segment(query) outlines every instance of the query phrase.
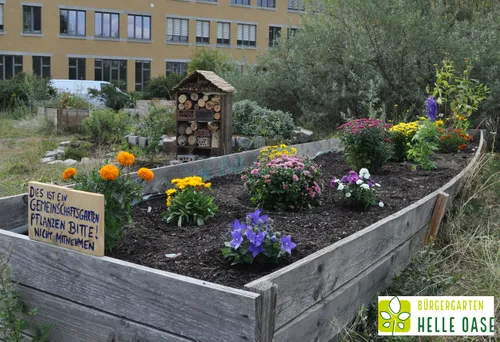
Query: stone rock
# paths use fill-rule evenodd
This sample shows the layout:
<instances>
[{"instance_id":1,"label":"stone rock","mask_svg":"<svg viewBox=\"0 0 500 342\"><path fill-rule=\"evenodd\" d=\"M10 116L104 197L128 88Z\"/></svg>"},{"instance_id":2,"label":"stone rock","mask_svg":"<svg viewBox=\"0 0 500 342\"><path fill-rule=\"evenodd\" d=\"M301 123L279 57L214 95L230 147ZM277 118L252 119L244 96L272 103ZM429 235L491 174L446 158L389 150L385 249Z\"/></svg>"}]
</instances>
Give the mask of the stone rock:
<instances>
[{"instance_id":1,"label":"stone rock","mask_svg":"<svg viewBox=\"0 0 500 342\"><path fill-rule=\"evenodd\" d=\"M56 159L61 160L65 159L65 152L63 151L59 151L56 157Z\"/></svg>"},{"instance_id":2,"label":"stone rock","mask_svg":"<svg viewBox=\"0 0 500 342\"><path fill-rule=\"evenodd\" d=\"M312 131L301 128L298 129L293 131L292 132L292 143L306 143L312 141L313 133Z\"/></svg>"},{"instance_id":3,"label":"stone rock","mask_svg":"<svg viewBox=\"0 0 500 342\"><path fill-rule=\"evenodd\" d=\"M71 142L70 146L76 148L76 147L80 147L81 143L80 141L73 141L75 142Z\"/></svg>"},{"instance_id":4,"label":"stone rock","mask_svg":"<svg viewBox=\"0 0 500 342\"><path fill-rule=\"evenodd\" d=\"M59 143L58 149L60 147L62 147L63 148L71 146L72 141L71 143L71 141L67 141Z\"/></svg>"},{"instance_id":5,"label":"stone rock","mask_svg":"<svg viewBox=\"0 0 500 342\"><path fill-rule=\"evenodd\" d=\"M274 146L278 145L278 141L277 139L269 138L267 139L266 140L266 145L270 146Z\"/></svg>"},{"instance_id":6,"label":"stone rock","mask_svg":"<svg viewBox=\"0 0 500 342\"><path fill-rule=\"evenodd\" d=\"M48 163L56 160L56 156L52 156L50 157L42 158L40 159L40 163Z\"/></svg>"},{"instance_id":7,"label":"stone rock","mask_svg":"<svg viewBox=\"0 0 500 342\"><path fill-rule=\"evenodd\" d=\"M56 150L54 150L46 152L45 157L55 157L53 158L58 157L56 156L60 153Z\"/></svg>"},{"instance_id":8,"label":"stone rock","mask_svg":"<svg viewBox=\"0 0 500 342\"><path fill-rule=\"evenodd\" d=\"M237 146L242 148L245 150L249 150L252 148L252 144L253 144L252 140L247 137L238 136L237 138L236 136L236 144Z\"/></svg>"},{"instance_id":9,"label":"stone rock","mask_svg":"<svg viewBox=\"0 0 500 342\"><path fill-rule=\"evenodd\" d=\"M145 137L139 137L138 140L138 144L141 149L142 149L146 148L147 142L147 138Z\"/></svg>"},{"instance_id":10,"label":"stone rock","mask_svg":"<svg viewBox=\"0 0 500 342\"><path fill-rule=\"evenodd\" d=\"M236 137L232 137L231 142L232 140L232 147L233 149L236 148Z\"/></svg>"},{"instance_id":11,"label":"stone rock","mask_svg":"<svg viewBox=\"0 0 500 342\"><path fill-rule=\"evenodd\" d=\"M171 166L175 165L179 165L183 163L179 160L171 160L170 163Z\"/></svg>"},{"instance_id":12,"label":"stone rock","mask_svg":"<svg viewBox=\"0 0 500 342\"><path fill-rule=\"evenodd\" d=\"M55 164L62 164L65 162L62 160L56 160L46 163L51 165Z\"/></svg>"},{"instance_id":13,"label":"stone rock","mask_svg":"<svg viewBox=\"0 0 500 342\"><path fill-rule=\"evenodd\" d=\"M266 141L264 137L260 136L255 136L253 140L253 147L256 149L262 148L262 147L266 146Z\"/></svg>"},{"instance_id":14,"label":"stone rock","mask_svg":"<svg viewBox=\"0 0 500 342\"><path fill-rule=\"evenodd\" d=\"M138 145L138 139L139 137L134 135L130 135L128 138L128 141L130 145L134 145L134 146Z\"/></svg>"},{"instance_id":15,"label":"stone rock","mask_svg":"<svg viewBox=\"0 0 500 342\"><path fill-rule=\"evenodd\" d=\"M94 160L88 157L83 157L80 162L81 164L86 165L91 164L93 161Z\"/></svg>"},{"instance_id":16,"label":"stone rock","mask_svg":"<svg viewBox=\"0 0 500 342\"><path fill-rule=\"evenodd\" d=\"M73 159L66 159L68 160L64 160L62 163L66 165L73 165L78 163L78 161Z\"/></svg>"},{"instance_id":17,"label":"stone rock","mask_svg":"<svg viewBox=\"0 0 500 342\"><path fill-rule=\"evenodd\" d=\"M168 153L175 153L176 149L176 137L167 137L162 140L163 150Z\"/></svg>"}]
</instances>

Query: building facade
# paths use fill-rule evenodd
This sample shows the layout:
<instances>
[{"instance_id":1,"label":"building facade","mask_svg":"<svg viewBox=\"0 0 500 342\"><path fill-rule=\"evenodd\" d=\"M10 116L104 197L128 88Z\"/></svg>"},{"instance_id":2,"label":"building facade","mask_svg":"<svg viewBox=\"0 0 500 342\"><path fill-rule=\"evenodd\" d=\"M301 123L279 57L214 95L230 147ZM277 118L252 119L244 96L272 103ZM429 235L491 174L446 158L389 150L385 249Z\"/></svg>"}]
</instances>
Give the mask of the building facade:
<instances>
[{"instance_id":1,"label":"building facade","mask_svg":"<svg viewBox=\"0 0 500 342\"><path fill-rule=\"evenodd\" d=\"M172 73L185 74L187 63L194 50L200 47L216 48L227 52L236 60L253 62L258 53L270 48L278 37L286 37L299 27L301 10L300 0L84 0L44 0L29 2L10 0L0 0L0 79L7 79L22 71L60 79L78 79L112 81L119 81L130 91L134 90L141 91L149 78Z\"/></svg>"}]
</instances>

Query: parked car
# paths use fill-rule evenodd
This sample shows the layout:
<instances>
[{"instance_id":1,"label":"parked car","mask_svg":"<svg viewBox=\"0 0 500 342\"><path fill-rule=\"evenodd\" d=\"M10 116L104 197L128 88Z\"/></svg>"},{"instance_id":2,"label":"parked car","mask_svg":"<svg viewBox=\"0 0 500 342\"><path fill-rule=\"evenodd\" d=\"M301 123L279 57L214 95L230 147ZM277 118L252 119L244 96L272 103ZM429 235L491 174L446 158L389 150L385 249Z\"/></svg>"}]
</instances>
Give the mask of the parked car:
<instances>
[{"instance_id":1,"label":"parked car","mask_svg":"<svg viewBox=\"0 0 500 342\"><path fill-rule=\"evenodd\" d=\"M89 89L94 89L100 91L105 87L111 86L116 88L120 92L122 91L109 82L103 81L72 80L64 79L52 79L51 83L58 93L68 92L69 93L78 95L88 100L91 104L97 108L105 108L105 103L103 99L98 97L94 98L90 97L89 93Z\"/></svg>"}]
</instances>

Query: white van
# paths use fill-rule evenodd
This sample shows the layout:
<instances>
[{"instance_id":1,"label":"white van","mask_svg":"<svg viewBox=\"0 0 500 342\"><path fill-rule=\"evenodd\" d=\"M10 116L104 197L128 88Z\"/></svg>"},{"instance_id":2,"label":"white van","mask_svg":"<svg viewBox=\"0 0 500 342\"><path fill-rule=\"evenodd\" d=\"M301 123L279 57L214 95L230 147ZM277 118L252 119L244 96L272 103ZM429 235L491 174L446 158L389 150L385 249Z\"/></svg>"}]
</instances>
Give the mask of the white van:
<instances>
[{"instance_id":1,"label":"white van","mask_svg":"<svg viewBox=\"0 0 500 342\"><path fill-rule=\"evenodd\" d=\"M86 99L97 108L101 108L105 107L104 101L99 98L90 98L88 91L90 89L94 89L100 91L105 87L109 86L114 87L110 82L102 81L73 80L63 79L52 79L51 84L56 90L59 93L67 92L78 95ZM115 87L117 91L121 92L121 90Z\"/></svg>"}]
</instances>

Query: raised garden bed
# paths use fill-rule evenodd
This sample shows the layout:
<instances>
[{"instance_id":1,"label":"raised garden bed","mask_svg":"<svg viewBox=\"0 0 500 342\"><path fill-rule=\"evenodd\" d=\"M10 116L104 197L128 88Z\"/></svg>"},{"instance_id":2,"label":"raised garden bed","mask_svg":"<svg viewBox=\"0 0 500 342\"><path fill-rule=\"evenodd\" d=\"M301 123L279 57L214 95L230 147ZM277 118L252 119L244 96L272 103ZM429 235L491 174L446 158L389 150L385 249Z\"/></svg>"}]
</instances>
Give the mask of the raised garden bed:
<instances>
[{"instance_id":1,"label":"raised garden bed","mask_svg":"<svg viewBox=\"0 0 500 342\"><path fill-rule=\"evenodd\" d=\"M10 255L9 264L23 300L29 308L38 307L38 313L33 320L36 325L55 323L50 338L55 341L215 341L329 341L337 335L341 326L351 319L362 304L369 303L376 294L387 286L394 274L406 266L412 254L422 247L438 194L445 191L452 199L459 190L464 178L476 164L485 147L482 131L476 135L480 143L473 158L449 168L448 173L437 177L443 186L435 182L418 192L405 192L408 202L396 197L393 185L382 174L376 175L388 193L381 195L388 205L383 209L373 208L373 215L342 230L352 234L336 242L337 235L328 241L325 231L314 238L300 234L301 229L315 230L313 226L305 228L290 223L286 226L298 241L309 247L297 248L297 258L309 255L274 272L266 275L251 273L244 280L230 283L232 287L215 284L233 280L214 278L209 282L108 257L99 258L31 240L22 235L0 230L0 252ZM172 178L197 174L206 179L240 172L252 163L258 152L252 151L180 165L156 169L154 182L148 185L145 193L162 193ZM21 195L0 200L0 228L11 229L25 224L27 218L25 197ZM236 198L234 206L221 210L221 226L208 225L222 234L227 231L227 222L246 213L249 205L245 198ZM338 141L332 140L298 145L299 153L313 156L318 152L338 149ZM225 184L233 187L241 184L236 176L214 179L215 192ZM180 229L152 223L149 228L153 234L162 229L187 233L193 229ZM326 180L346 170L330 161L332 175L325 172ZM318 217L327 212L328 204L312 211ZM283 213L272 217L277 220L294 220ZM339 223L353 221L330 213ZM206 253L218 254L219 242L215 249L209 247ZM409 178L407 173L398 181L400 194L403 178ZM164 208L161 199L154 208ZM127 244L127 236L117 253ZM152 237L148 243L158 245ZM130 232L142 230L139 225ZM164 250L162 254L179 251ZM309 217L307 224L315 224ZM333 156L321 156L327 160ZM394 167L386 172L395 172ZM219 198L225 193L216 193ZM229 193L235 197L235 190Z\"/></svg>"}]
</instances>

